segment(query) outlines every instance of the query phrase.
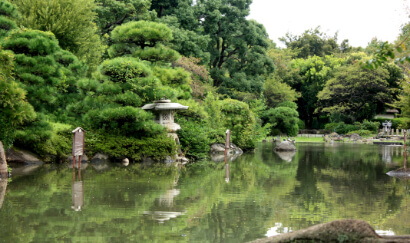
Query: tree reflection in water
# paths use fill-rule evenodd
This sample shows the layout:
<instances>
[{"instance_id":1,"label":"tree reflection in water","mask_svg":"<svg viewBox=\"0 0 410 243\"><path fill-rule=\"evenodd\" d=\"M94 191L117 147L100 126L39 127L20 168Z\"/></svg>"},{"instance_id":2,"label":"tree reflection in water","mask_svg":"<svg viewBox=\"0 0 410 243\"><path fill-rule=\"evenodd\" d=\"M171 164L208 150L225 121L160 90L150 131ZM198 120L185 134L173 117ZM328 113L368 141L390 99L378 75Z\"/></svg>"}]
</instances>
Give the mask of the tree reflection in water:
<instances>
[{"instance_id":1,"label":"tree reflection in water","mask_svg":"<svg viewBox=\"0 0 410 243\"><path fill-rule=\"evenodd\" d=\"M245 154L230 163L206 161L199 161L180 168L155 165L143 167L139 164L122 165L112 164L102 170L98 170L91 165L81 171L81 180L76 169L73 181L72 167L46 164L29 175L14 177L12 182L7 185L7 191L0 214L0 234L4 242L53 242L58 241L115 242L245 242L264 237L267 233L274 234L305 228L313 224L329 222L335 219L351 218L366 220L377 230L399 234L410 234L408 218L410 214L407 182L385 175L395 165L401 165L403 158L393 150L390 164L383 161L383 147L355 144L298 144L298 150L290 162L283 161L272 150L272 146L267 143L260 145L254 153ZM69 200L75 193L74 183L82 181L82 200ZM80 212L72 210L80 205ZM84 184L87 184L87 193L84 193Z\"/></svg>"}]
</instances>

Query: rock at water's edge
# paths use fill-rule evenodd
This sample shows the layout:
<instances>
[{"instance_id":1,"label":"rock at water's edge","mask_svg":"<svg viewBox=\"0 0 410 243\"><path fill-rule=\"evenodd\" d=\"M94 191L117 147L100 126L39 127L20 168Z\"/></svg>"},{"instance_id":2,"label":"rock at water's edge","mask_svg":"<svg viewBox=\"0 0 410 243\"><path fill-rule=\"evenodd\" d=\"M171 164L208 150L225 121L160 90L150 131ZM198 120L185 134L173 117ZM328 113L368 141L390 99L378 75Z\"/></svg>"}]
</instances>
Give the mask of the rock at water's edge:
<instances>
[{"instance_id":1,"label":"rock at water's edge","mask_svg":"<svg viewBox=\"0 0 410 243\"><path fill-rule=\"evenodd\" d=\"M18 149L13 147L13 148L8 149L6 153L8 162L12 162L28 164L42 164L43 162L34 154L27 151L21 150Z\"/></svg>"},{"instance_id":2,"label":"rock at water's edge","mask_svg":"<svg viewBox=\"0 0 410 243\"><path fill-rule=\"evenodd\" d=\"M366 222L361 220L356 220L349 219L345 220L337 220L327 223L312 226L305 229L300 230L293 232L287 233L280 235L257 240L253 243L294 242L299 242L298 240L305 242L312 242L310 241L319 242L339 242L341 237L345 237L351 242L361 242L366 239L380 239L380 237L370 225Z\"/></svg>"},{"instance_id":3,"label":"rock at water's edge","mask_svg":"<svg viewBox=\"0 0 410 243\"><path fill-rule=\"evenodd\" d=\"M288 141L283 141L274 148L275 151L295 151L297 150L295 145L292 142Z\"/></svg>"},{"instance_id":4,"label":"rock at water's edge","mask_svg":"<svg viewBox=\"0 0 410 243\"><path fill-rule=\"evenodd\" d=\"M212 144L210 151L212 153L224 153L225 151L225 145L223 144L215 143L217 144ZM228 154L242 154L243 152L243 150L234 144L232 144L231 142L230 147L228 150Z\"/></svg>"},{"instance_id":5,"label":"rock at water's edge","mask_svg":"<svg viewBox=\"0 0 410 243\"><path fill-rule=\"evenodd\" d=\"M110 162L109 157L108 155L101 153L97 153L92 157L90 162L94 164L105 164L109 162Z\"/></svg>"}]
</instances>

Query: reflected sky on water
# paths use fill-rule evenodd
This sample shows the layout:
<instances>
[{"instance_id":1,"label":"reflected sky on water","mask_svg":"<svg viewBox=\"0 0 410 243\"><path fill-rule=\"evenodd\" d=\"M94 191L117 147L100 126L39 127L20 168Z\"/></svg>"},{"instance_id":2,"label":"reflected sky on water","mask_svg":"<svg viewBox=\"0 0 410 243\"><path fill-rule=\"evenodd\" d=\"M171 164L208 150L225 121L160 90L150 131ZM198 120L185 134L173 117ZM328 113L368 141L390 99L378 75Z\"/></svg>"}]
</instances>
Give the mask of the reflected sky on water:
<instances>
[{"instance_id":1,"label":"reflected sky on water","mask_svg":"<svg viewBox=\"0 0 410 243\"><path fill-rule=\"evenodd\" d=\"M410 194L408 181L387 176L386 172L403 167L402 147L355 144L318 144L298 143L296 153L280 154L274 152L272 143L260 143L254 153L248 153L226 163L209 161L193 163L181 168L172 166L131 164L127 166L119 164L82 164L80 172L77 167L73 173L72 166L48 164L31 170L27 168L16 168L11 183L0 183L0 228L1 242L87 241L94 242L244 242L300 229L316 224L339 219L361 219L367 221L381 234L410 234Z\"/></svg>"}]
</instances>

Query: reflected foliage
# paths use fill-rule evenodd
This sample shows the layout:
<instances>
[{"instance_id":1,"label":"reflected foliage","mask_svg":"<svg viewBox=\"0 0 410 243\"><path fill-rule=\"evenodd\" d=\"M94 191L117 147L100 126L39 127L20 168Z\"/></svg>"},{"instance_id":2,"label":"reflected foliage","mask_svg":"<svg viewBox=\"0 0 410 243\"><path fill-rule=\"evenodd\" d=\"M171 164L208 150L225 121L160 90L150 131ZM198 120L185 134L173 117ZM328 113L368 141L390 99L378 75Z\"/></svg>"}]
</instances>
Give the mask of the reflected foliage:
<instances>
[{"instance_id":1,"label":"reflected foliage","mask_svg":"<svg viewBox=\"0 0 410 243\"><path fill-rule=\"evenodd\" d=\"M206 161L191 164L182 168L161 165L145 166L136 163L126 167L114 164L102 172L97 164L90 164L81 173L84 184L84 205L81 211L72 210L72 169L68 166L44 165L32 176L15 177L8 187L0 213L0 233L6 242L50 241L61 240L105 242L119 241L158 242L170 241L185 242L245 242L264 237L268 230L278 225L277 234L289 229L297 230L314 224L328 222L332 220L352 218L365 220L377 229L384 230L390 229L396 234L410 234L409 228L405 226L408 221L409 189L408 182L389 177L385 173L395 167L401 166L401 149L352 144L298 144L298 151L290 162L284 161L272 151L272 143L259 144L255 153L245 154L229 164L229 171L225 170L225 164ZM225 179L229 172L229 182Z\"/></svg>"}]
</instances>

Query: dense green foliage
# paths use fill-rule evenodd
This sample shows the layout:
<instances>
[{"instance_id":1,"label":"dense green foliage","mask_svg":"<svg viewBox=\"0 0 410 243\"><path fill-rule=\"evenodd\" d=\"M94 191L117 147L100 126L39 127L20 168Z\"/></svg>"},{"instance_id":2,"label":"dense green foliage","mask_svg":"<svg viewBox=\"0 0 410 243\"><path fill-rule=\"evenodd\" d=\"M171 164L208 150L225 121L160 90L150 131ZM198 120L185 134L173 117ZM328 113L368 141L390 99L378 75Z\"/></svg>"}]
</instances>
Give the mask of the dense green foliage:
<instances>
[{"instance_id":1,"label":"dense green foliage","mask_svg":"<svg viewBox=\"0 0 410 243\"><path fill-rule=\"evenodd\" d=\"M76 98L77 91L75 87L77 79L85 73L86 67L78 61L77 57L67 51L62 50L59 46L57 41L52 33L26 29L21 29L12 32L8 38L3 41L2 45L4 49L13 51L15 54L15 73L16 79L27 92L27 99L37 112L47 113L56 115L57 117L65 113L65 106Z\"/></svg>"},{"instance_id":2,"label":"dense green foliage","mask_svg":"<svg viewBox=\"0 0 410 243\"><path fill-rule=\"evenodd\" d=\"M175 153L176 149L175 142L171 138L164 136L156 136L140 139L136 139L132 136L120 136L108 134L88 134L86 142L89 149L92 154L100 152L106 154L112 158L128 158L133 161L140 161L145 158L150 158L154 160L160 160Z\"/></svg>"},{"instance_id":3,"label":"dense green foliage","mask_svg":"<svg viewBox=\"0 0 410 243\"><path fill-rule=\"evenodd\" d=\"M0 0L0 39L1 39L7 35L12 29L16 29L17 27L16 23L12 20L14 19L18 16L18 12L16 6L5 0Z\"/></svg>"},{"instance_id":4,"label":"dense green foliage","mask_svg":"<svg viewBox=\"0 0 410 243\"><path fill-rule=\"evenodd\" d=\"M147 14L150 4L150 0L95 0L96 5L95 11L97 14L96 23L100 30L102 35L109 34L114 28L132 20L137 20L144 17L145 14Z\"/></svg>"},{"instance_id":5,"label":"dense green foliage","mask_svg":"<svg viewBox=\"0 0 410 243\"><path fill-rule=\"evenodd\" d=\"M330 132L335 132L341 134L355 133L356 130L357 131L366 131L370 132L374 134L377 133L381 123L377 121L369 121L365 120L361 123L359 122L355 122L352 124L347 124L343 122L335 122L329 123L325 125L325 129L329 131ZM368 134L366 132L362 132L362 134L364 133Z\"/></svg>"},{"instance_id":6,"label":"dense green foliage","mask_svg":"<svg viewBox=\"0 0 410 243\"><path fill-rule=\"evenodd\" d=\"M289 102L284 102L277 105L277 107L267 110L263 115L263 119L271 124L273 128L278 130L290 136L297 136L299 128L298 122L299 124L299 115L297 111L297 106L295 103L288 101ZM272 133L270 135L278 135Z\"/></svg>"},{"instance_id":7,"label":"dense green foliage","mask_svg":"<svg viewBox=\"0 0 410 243\"><path fill-rule=\"evenodd\" d=\"M287 33L285 37L280 38L281 41L284 42L287 48L291 49L297 53L297 58L305 58L316 56L322 57L333 54L338 52L339 45L337 43L337 34L333 37L329 37L325 34L320 31L320 27L316 27L315 29L306 30L303 34L299 36L295 36L289 33ZM348 50L348 42L344 41L342 50L344 51Z\"/></svg>"},{"instance_id":8,"label":"dense green foliage","mask_svg":"<svg viewBox=\"0 0 410 243\"><path fill-rule=\"evenodd\" d=\"M356 120L371 119L376 114L377 106L376 101L383 103L392 102L392 93L386 80L388 79L388 71L382 68L375 70L364 69L358 66L352 66L354 65L340 68L335 74L334 78L327 81L324 89L318 93L319 105L319 110L323 112L332 113L338 113L352 117L352 120Z\"/></svg>"},{"instance_id":9,"label":"dense green foliage","mask_svg":"<svg viewBox=\"0 0 410 243\"><path fill-rule=\"evenodd\" d=\"M13 61L14 55L9 51L4 51L0 49L0 105L1 109L0 118L0 140L6 148L11 146L15 137L15 131L19 125L21 125L25 122L35 118L35 113L33 108L26 100L26 93L24 89L20 88L14 80L12 75L13 67Z\"/></svg>"},{"instance_id":10,"label":"dense green foliage","mask_svg":"<svg viewBox=\"0 0 410 243\"><path fill-rule=\"evenodd\" d=\"M0 0L0 46L15 56L14 83L9 82L19 100L27 101L34 108L36 115L28 116L16 133L18 145L57 157L62 156L67 150L66 136L63 131L80 126L95 137L89 151L98 152L94 149L106 136L118 141L122 138L129 144L151 138L161 140L166 138L166 131L153 121L153 115L139 107L159 99L167 99L190 106L189 110L177 113L177 121L183 126L179 134L183 153L196 159L205 157L212 143L223 142L226 129L232 130L232 141L246 150L254 148L256 140L269 134L297 135L299 128L320 129L328 123L352 125L381 113L392 106L401 110L404 116L410 115L409 88L403 70L407 65L398 66L383 59L377 70L362 69L359 64L386 54L373 54L382 42L376 39L370 41L367 49L350 47L348 39L338 43L337 34L329 36L317 28L308 30L298 35L288 34L280 39L288 48L279 48L269 39L264 26L248 18L252 0L123 0L33 0ZM402 26L401 44L406 47L407 26ZM143 158L141 151L134 150L128 155L133 158ZM54 124L61 124L66 130L56 129ZM154 149L162 159L166 154ZM98 147L109 153L108 147ZM113 157L121 156L117 153L110 153Z\"/></svg>"},{"instance_id":11,"label":"dense green foliage","mask_svg":"<svg viewBox=\"0 0 410 243\"><path fill-rule=\"evenodd\" d=\"M406 117L402 117L404 118L396 118L392 119L386 118L382 118L372 119L372 121L378 122L381 124L387 121L390 121L392 124L392 129L408 129L410 126L410 118Z\"/></svg>"},{"instance_id":12,"label":"dense green foliage","mask_svg":"<svg viewBox=\"0 0 410 243\"><path fill-rule=\"evenodd\" d=\"M94 0L61 0L57 1L53 0L16 0L12 1L17 5L22 17L18 21L22 26L36 30L49 31L53 33L62 49L72 52L81 60L86 61L90 67L95 68L100 62L104 47L98 34L98 29L94 22L96 15L94 11L96 5Z\"/></svg>"}]
</instances>

